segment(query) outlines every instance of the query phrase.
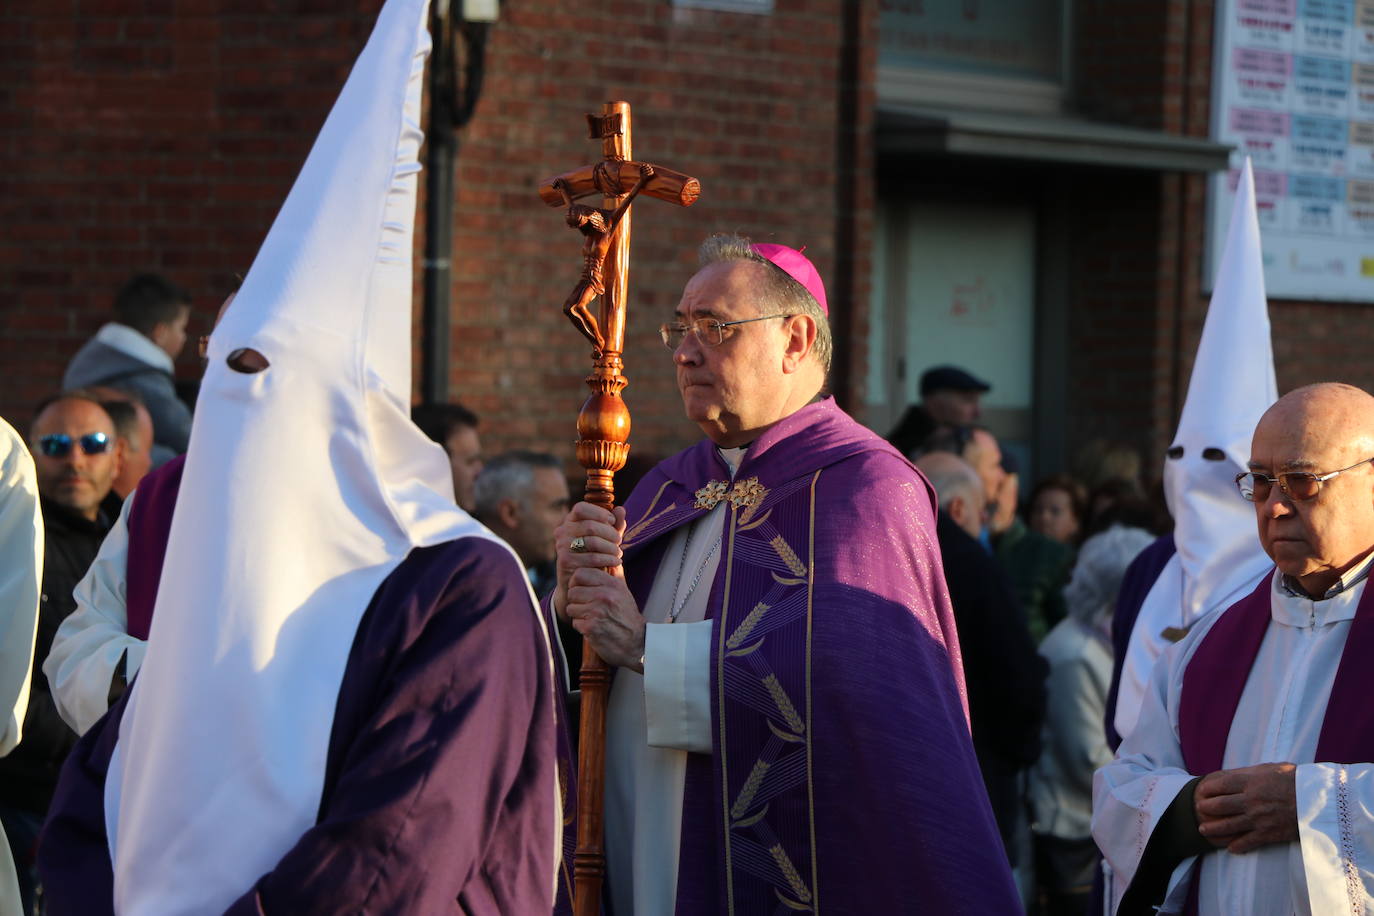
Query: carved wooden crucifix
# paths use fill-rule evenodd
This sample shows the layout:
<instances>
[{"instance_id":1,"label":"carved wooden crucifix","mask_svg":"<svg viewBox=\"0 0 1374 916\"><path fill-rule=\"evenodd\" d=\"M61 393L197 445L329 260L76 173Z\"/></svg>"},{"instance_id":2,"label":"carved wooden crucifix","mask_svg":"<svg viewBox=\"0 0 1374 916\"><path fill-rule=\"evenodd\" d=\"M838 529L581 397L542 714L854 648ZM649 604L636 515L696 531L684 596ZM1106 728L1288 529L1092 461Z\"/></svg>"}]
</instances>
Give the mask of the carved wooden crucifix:
<instances>
[{"instance_id":1,"label":"carved wooden crucifix","mask_svg":"<svg viewBox=\"0 0 1374 916\"><path fill-rule=\"evenodd\" d=\"M592 393L579 411L577 457L587 473L585 500L609 510L615 503L613 475L625 465L629 449L630 414L620 395L628 381L623 372L631 223L630 205L639 194L689 207L701 194L698 180L661 166L632 161L630 104L617 101L604 104L600 115L588 115L591 139L602 140L602 161L544 181L538 192L547 205L565 208L567 224L583 235L583 268L580 280L564 304L564 312L593 346L593 368L586 381ZM581 713L579 747L577 848L574 860L574 911L577 916L597 916L605 864L603 826L606 703L609 684L609 669L587 642L584 647L581 674ZM577 203L578 198L599 192L604 197L600 208ZM600 317L593 317L588 306L600 295Z\"/></svg>"}]
</instances>

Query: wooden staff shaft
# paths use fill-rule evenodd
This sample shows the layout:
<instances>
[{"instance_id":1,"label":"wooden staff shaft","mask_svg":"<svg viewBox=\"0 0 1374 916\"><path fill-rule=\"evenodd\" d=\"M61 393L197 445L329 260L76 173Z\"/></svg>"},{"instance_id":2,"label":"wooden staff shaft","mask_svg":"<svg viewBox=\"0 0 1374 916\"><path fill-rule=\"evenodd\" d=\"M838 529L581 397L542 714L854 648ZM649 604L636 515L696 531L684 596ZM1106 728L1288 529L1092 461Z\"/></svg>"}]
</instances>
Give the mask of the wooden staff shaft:
<instances>
[{"instance_id":1,"label":"wooden staff shaft","mask_svg":"<svg viewBox=\"0 0 1374 916\"><path fill-rule=\"evenodd\" d=\"M621 356L624 343L632 208L627 208L612 238L604 273L605 291L601 304L601 322L606 344L586 382L593 391L578 416L578 459L587 471L585 500L610 510L614 505L613 473L623 467L628 453L629 412L619 394L626 384ZM579 752L577 845L574 860L574 916L599 916L601 887L605 876L604 831L604 793L606 714L610 669L586 641L581 668L581 708ZM630 113L628 102L610 102L603 106L603 120L619 116L620 130L603 138L603 158L628 160L631 156ZM609 210L617 206L617 198L607 196L603 206Z\"/></svg>"}]
</instances>

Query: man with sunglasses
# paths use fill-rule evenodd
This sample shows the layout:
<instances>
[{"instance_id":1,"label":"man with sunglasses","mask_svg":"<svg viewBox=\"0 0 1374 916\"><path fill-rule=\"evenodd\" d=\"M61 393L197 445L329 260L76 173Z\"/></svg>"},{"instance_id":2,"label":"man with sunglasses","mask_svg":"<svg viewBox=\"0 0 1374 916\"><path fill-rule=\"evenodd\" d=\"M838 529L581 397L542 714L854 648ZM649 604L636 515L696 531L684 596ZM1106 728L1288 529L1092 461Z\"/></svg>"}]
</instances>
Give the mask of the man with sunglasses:
<instances>
[{"instance_id":1,"label":"man with sunglasses","mask_svg":"<svg viewBox=\"0 0 1374 916\"><path fill-rule=\"evenodd\" d=\"M605 817L609 899L617 914L813 911L820 907L855 913L1008 913L1020 910L971 743L957 636L936 542L933 491L917 470L886 441L858 424L823 393L831 349L825 289L814 265L799 250L719 235L701 246L701 265L661 335L671 354L686 414L706 438L653 469L615 513L579 502L558 530L558 582L549 600L615 669L607 712Z\"/></svg>"},{"instance_id":2,"label":"man with sunglasses","mask_svg":"<svg viewBox=\"0 0 1374 916\"><path fill-rule=\"evenodd\" d=\"M12 753L0 759L0 817L15 855L26 911L31 909L35 883L33 875L33 847L54 790L61 764L78 738L60 716L41 668L60 624L75 608L73 589L92 563L113 520L101 510L119 468L115 449L116 435L111 417L98 402L83 392L66 392L41 403L27 437L34 461L45 531L45 546L40 610L28 708L22 740Z\"/></svg>"},{"instance_id":3,"label":"man with sunglasses","mask_svg":"<svg viewBox=\"0 0 1374 916\"><path fill-rule=\"evenodd\" d=\"M1275 565L1248 597L1200 621L1156 663L1135 727L1122 744L1116 760L1095 775L1094 834L1114 872L1112 899L1118 913L1177 912L1190 901L1199 915L1365 912L1374 904L1374 819L1374 665L1374 594L1367 581L1374 553L1374 397L1354 387L1332 383L1303 387L1278 400L1261 418L1253 437L1248 471L1237 476L1237 497L1253 502L1261 544Z\"/></svg>"}]
</instances>

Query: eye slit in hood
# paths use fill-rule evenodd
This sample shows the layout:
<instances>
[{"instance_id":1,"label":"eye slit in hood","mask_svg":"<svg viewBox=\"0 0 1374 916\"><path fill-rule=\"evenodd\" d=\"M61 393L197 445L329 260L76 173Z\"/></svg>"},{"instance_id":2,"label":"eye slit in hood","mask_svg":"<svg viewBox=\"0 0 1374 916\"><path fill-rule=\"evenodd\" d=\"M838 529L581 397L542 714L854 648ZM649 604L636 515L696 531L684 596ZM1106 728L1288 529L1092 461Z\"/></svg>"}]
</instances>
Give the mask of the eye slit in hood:
<instances>
[{"instance_id":1,"label":"eye slit in hood","mask_svg":"<svg viewBox=\"0 0 1374 916\"><path fill-rule=\"evenodd\" d=\"M1185 450L1183 445L1179 444L1170 447L1166 452L1166 457L1171 460L1176 460L1180 459L1184 456Z\"/></svg>"},{"instance_id":2,"label":"eye slit in hood","mask_svg":"<svg viewBox=\"0 0 1374 916\"><path fill-rule=\"evenodd\" d=\"M1212 461L1225 461L1227 457L1224 451L1218 447L1213 446L1203 449L1202 456L1205 460Z\"/></svg>"},{"instance_id":3,"label":"eye slit in hood","mask_svg":"<svg viewBox=\"0 0 1374 916\"><path fill-rule=\"evenodd\" d=\"M238 348L230 353L226 358L226 363L231 370L244 374L256 374L269 368L270 363L264 355L251 348Z\"/></svg>"}]
</instances>

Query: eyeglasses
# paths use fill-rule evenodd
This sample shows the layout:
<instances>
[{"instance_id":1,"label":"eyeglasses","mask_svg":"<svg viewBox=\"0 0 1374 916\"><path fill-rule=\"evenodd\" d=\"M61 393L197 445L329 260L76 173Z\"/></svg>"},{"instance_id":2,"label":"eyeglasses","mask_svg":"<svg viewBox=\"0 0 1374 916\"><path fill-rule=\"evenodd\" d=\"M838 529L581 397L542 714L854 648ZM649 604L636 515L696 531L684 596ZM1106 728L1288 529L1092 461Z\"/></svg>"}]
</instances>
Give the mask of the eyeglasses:
<instances>
[{"instance_id":1,"label":"eyeglasses","mask_svg":"<svg viewBox=\"0 0 1374 916\"><path fill-rule=\"evenodd\" d=\"M674 350L680 345L689 329L703 345L713 347L721 345L726 337L725 329L742 324L777 318L787 319L794 316L790 314L775 314L727 322L722 322L709 318L699 318L687 324L677 323L665 324L660 327L660 336L665 346Z\"/></svg>"},{"instance_id":2,"label":"eyeglasses","mask_svg":"<svg viewBox=\"0 0 1374 916\"><path fill-rule=\"evenodd\" d=\"M1243 498L1256 502L1265 502L1270 495L1272 486L1276 482L1284 494L1294 501L1305 501L1315 498L1321 490L1322 483L1348 471L1374 461L1372 456L1345 468L1319 475L1309 472L1285 472L1273 477L1253 472L1242 473L1236 476L1236 484Z\"/></svg>"},{"instance_id":3,"label":"eyeglasses","mask_svg":"<svg viewBox=\"0 0 1374 916\"><path fill-rule=\"evenodd\" d=\"M42 437L39 441L40 450L46 457L63 458L70 454L74 445L79 443L81 451L86 455L104 454L111 444L110 439L104 432L95 432L80 436L75 440L67 434L50 434Z\"/></svg>"}]
</instances>

